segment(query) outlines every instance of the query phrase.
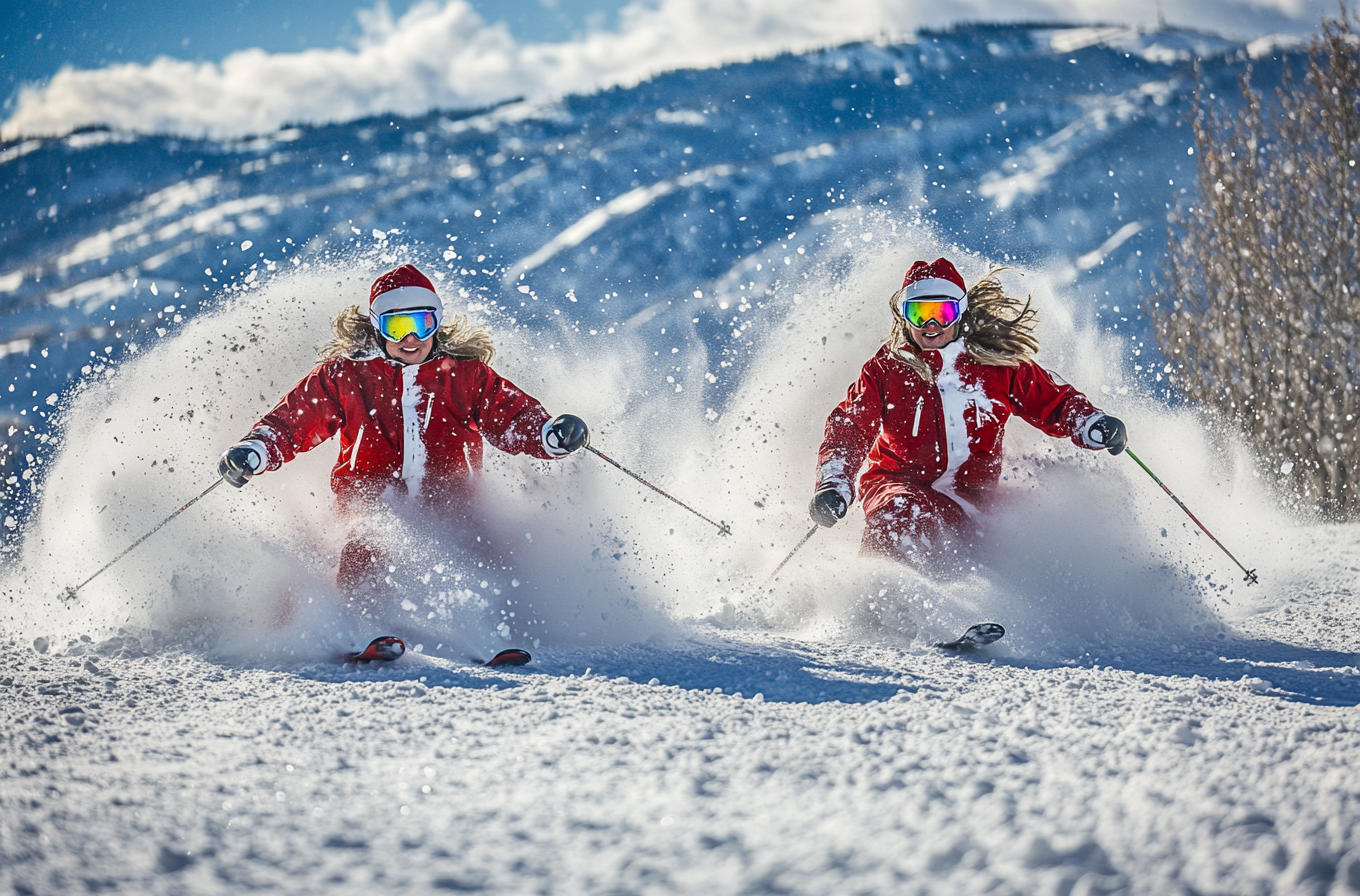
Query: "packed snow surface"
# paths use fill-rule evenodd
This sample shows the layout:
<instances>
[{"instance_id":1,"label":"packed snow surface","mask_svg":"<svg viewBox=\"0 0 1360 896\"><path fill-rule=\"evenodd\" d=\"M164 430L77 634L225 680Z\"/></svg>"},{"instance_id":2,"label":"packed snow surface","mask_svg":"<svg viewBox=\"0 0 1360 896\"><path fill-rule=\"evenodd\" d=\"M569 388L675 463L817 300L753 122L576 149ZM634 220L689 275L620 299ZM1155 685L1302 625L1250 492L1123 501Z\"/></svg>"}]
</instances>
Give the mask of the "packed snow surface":
<instances>
[{"instance_id":1,"label":"packed snow surface","mask_svg":"<svg viewBox=\"0 0 1360 896\"><path fill-rule=\"evenodd\" d=\"M1360 530L1301 517L1283 471L1261 470L1228 430L1167 398L1132 304L1152 252L1184 139L1170 140L1187 73L1057 34L1108 80L1078 82L1086 98L1033 112L1076 64L1050 58L1055 35L980 29L911 49L856 47L455 121L433 118L370 147L372 122L231 147L97 133L1 150L42 214L10 240L3 367L15 382L0 581L0 887L15 892L318 892L360 887L519 893L1360 893L1356 617ZM1002 507L987 524L987 551L957 579L937 582L857 553L862 516L813 534L775 579L769 574L803 536L822 421L889 330L887 302L912 260L949 254L970 283L1014 251L1029 259L1004 277L1040 311L1040 360L1127 423L1133 448L1261 580L1254 587L1130 459L1081 450L1014 422L1007 433ZM475 538L395 505L358 525L391 555L389 600L351 607L333 585L337 552L351 531L330 506L331 443L239 489L217 488L87 585L83 581L214 481L217 456L314 365L331 316L365 299L375 273L408 260L431 272L448 309L491 327L498 370L558 412L582 415L596 447L731 529L730 537L585 452L550 464L488 452ZM95 159L71 185L93 195L118 178L158 185L135 201L57 207L55 169L67 158ZM333 660L382 633L403 636L412 650L390 666L341 666ZM984 619L1005 624L1007 638L973 655L950 655L930 645ZM511 645L534 652L529 667L491 670L475 662ZM1023 82L1035 105L1009 112L991 91ZM775 137L733 138L762 109ZM959 46L979 60L944 79ZM222 187L259 177L258 194ZM728 128L709 144L699 121Z\"/></svg>"},{"instance_id":2,"label":"packed snow surface","mask_svg":"<svg viewBox=\"0 0 1360 896\"><path fill-rule=\"evenodd\" d=\"M1304 595L1226 640L1165 641L1062 662L1036 663L1020 655L953 657L928 650L696 628L669 642L542 652L526 669L504 672L410 655L386 668L223 665L189 649L139 656L127 643L59 656L19 652L4 675L3 884L12 892L293 893L373 886L410 892L567 893L1351 893L1360 889L1355 775L1360 674L1350 638L1340 638L1339 600Z\"/></svg>"}]
</instances>

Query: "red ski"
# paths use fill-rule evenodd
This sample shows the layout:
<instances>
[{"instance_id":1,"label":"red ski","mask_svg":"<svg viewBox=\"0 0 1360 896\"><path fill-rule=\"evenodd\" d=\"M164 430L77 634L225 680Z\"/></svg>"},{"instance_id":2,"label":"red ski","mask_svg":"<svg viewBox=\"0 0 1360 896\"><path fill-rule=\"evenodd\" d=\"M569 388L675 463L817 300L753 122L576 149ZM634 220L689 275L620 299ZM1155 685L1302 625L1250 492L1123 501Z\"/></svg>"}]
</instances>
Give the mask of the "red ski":
<instances>
[{"instance_id":1,"label":"red ski","mask_svg":"<svg viewBox=\"0 0 1360 896\"><path fill-rule=\"evenodd\" d=\"M383 636L374 639L362 652L348 652L342 655L341 663L353 663L377 661L382 662L390 662L399 658L406 652L406 645L401 639L391 636Z\"/></svg>"},{"instance_id":2,"label":"red ski","mask_svg":"<svg viewBox=\"0 0 1360 896\"><path fill-rule=\"evenodd\" d=\"M499 652L488 661L481 664L485 666L520 666L528 664L531 660L531 656L527 651L516 648L510 648Z\"/></svg>"}]
</instances>

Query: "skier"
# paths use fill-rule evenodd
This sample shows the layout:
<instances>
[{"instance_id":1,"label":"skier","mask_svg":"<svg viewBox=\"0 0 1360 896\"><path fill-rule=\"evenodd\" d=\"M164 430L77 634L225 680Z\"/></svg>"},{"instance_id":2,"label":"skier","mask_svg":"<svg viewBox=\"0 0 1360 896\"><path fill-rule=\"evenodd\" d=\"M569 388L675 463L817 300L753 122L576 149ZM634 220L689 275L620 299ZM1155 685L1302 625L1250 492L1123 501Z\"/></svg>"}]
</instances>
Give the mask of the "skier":
<instances>
[{"instance_id":1,"label":"skier","mask_svg":"<svg viewBox=\"0 0 1360 896\"><path fill-rule=\"evenodd\" d=\"M1003 430L1012 413L1051 436L1070 438L1077 446L1119 454L1125 447L1126 434L1123 422L1095 408L1084 395L1032 360L1039 346L1032 333L1037 312L1004 293L995 267L969 290L953 264L942 257L931 263L916 261L889 302L894 320L891 334L828 418L819 455L817 483L809 510L814 522L828 528L844 517L856 494L856 478L866 518L861 552L903 560L928 573L958 572L979 540L978 518L992 506L1000 477Z\"/></svg>"},{"instance_id":2,"label":"skier","mask_svg":"<svg viewBox=\"0 0 1360 896\"><path fill-rule=\"evenodd\" d=\"M488 366L494 352L489 332L459 316L443 324L442 304L429 278L408 263L375 279L366 312L355 304L333 319L334 339L321 348L322 363L304 378L236 444L222 453L218 472L231 486L242 487L256 474L273 470L339 433L339 454L331 473L331 486L342 514L354 519L384 502L421 506L445 521L466 518L471 509L472 475L481 468L484 439L502 451L545 459L561 458L588 444L588 428L580 418L570 415L550 416L540 403ZM348 594L385 576L386 560L359 535L352 535L341 553L337 582Z\"/></svg>"}]
</instances>

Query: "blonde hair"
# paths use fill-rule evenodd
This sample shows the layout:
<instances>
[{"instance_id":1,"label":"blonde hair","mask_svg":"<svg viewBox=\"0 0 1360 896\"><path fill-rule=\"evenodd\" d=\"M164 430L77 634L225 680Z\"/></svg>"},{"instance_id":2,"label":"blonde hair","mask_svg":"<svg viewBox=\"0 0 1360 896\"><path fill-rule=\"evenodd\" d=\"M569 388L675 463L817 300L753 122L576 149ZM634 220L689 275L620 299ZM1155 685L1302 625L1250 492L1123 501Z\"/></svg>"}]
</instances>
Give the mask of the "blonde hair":
<instances>
[{"instance_id":1,"label":"blonde hair","mask_svg":"<svg viewBox=\"0 0 1360 896\"><path fill-rule=\"evenodd\" d=\"M960 337L965 338L969 355L979 363L996 366L1015 366L1033 359L1039 348L1033 329L1037 323L1037 313L1031 306L1032 294L1021 300L1007 295L998 275L1011 268L1007 266L992 266L984 277L967 290L968 306L960 321ZM892 329L884 344L913 369L929 380L934 379L928 366L909 346L914 347L900 306L905 287L892 294L889 302L893 320Z\"/></svg>"},{"instance_id":2,"label":"blonde hair","mask_svg":"<svg viewBox=\"0 0 1360 896\"><path fill-rule=\"evenodd\" d=\"M367 312L356 304L339 313L332 322L334 337L319 348L320 358L325 361L341 358L367 357L384 354L383 341L370 322ZM457 359L474 359L489 364L495 352L491 336L486 328L471 323L464 317L454 316L436 331L431 357L442 354Z\"/></svg>"}]
</instances>

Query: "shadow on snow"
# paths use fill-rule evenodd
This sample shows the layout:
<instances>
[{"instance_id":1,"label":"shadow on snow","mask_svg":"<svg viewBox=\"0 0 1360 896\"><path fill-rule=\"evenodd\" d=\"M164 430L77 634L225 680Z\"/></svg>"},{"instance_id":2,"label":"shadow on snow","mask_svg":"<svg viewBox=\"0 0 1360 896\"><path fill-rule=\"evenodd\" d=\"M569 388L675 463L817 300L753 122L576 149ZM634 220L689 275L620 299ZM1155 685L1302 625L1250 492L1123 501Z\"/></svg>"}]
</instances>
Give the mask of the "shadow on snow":
<instances>
[{"instance_id":1,"label":"shadow on snow","mask_svg":"<svg viewBox=\"0 0 1360 896\"><path fill-rule=\"evenodd\" d=\"M469 666L449 666L439 659L404 660L388 666L369 665L364 667L311 665L291 670L294 675L320 681L418 681L427 687L483 689L540 683L543 676L562 678L586 676L673 687L691 691L742 695L748 698L760 693L767 702L812 703L840 702L858 704L888 700L899 693L933 689L914 674L870 661L851 663L820 656L817 644L788 641L772 644L750 644L741 640L714 639L654 642L614 647L596 646L577 650L551 649L535 650L533 664L525 668L509 670ZM864 648L866 653L884 648Z\"/></svg>"},{"instance_id":2,"label":"shadow on snow","mask_svg":"<svg viewBox=\"0 0 1360 896\"><path fill-rule=\"evenodd\" d=\"M1360 706L1360 653L1318 649L1273 640L1225 637L1221 640L1204 639L1186 642L1127 643L1064 661L1039 663L1021 656L996 657L997 665L1031 668L1112 668L1160 677L1199 678L1220 682L1240 682L1261 695L1312 705L1327 706ZM984 652L973 655L978 659L991 660Z\"/></svg>"}]
</instances>

